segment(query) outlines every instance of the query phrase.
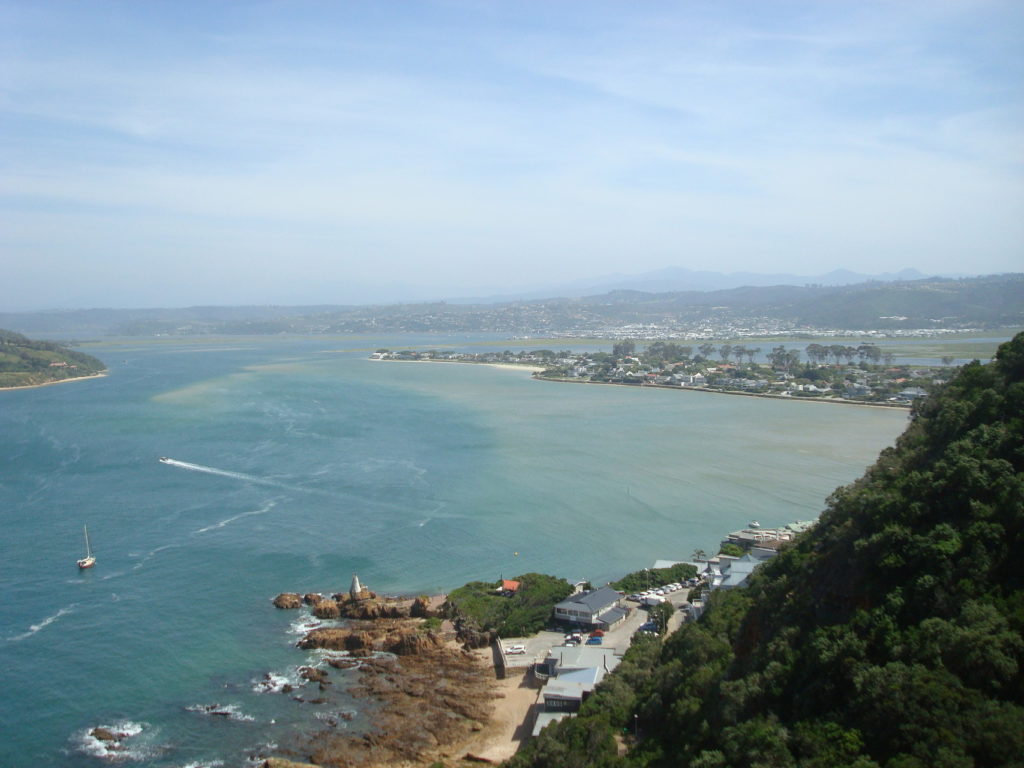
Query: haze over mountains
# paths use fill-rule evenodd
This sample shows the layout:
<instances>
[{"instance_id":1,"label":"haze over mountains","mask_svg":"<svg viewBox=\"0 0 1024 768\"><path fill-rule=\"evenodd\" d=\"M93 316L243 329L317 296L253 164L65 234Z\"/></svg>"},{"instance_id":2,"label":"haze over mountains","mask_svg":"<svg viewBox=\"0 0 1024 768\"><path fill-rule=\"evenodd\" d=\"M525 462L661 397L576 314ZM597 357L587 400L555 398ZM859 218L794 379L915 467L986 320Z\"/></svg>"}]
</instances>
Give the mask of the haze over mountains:
<instances>
[{"instance_id":1,"label":"haze over mountains","mask_svg":"<svg viewBox=\"0 0 1024 768\"><path fill-rule=\"evenodd\" d=\"M819 275L798 275L790 273L759 273L746 271L730 273L671 267L632 275L620 273L486 296L448 300L463 303L491 303L505 301L540 299L554 297L576 298L620 290L653 292L688 291L713 291L745 287L822 285L827 286L840 286L872 281L886 282L923 279L927 277L964 277L960 274L928 275L913 268L873 275L860 273L845 269L838 269Z\"/></svg>"},{"instance_id":2,"label":"haze over mountains","mask_svg":"<svg viewBox=\"0 0 1024 768\"><path fill-rule=\"evenodd\" d=\"M1024 273L958 279L945 278L863 282L850 285L748 286L711 291L644 291L625 288L579 298L565 297L470 303L443 301L377 305L237 306L204 306L183 308L67 310L29 313L0 313L0 325L28 335L123 336L234 334L415 332L466 333L482 332L529 336L562 336L613 337L625 335L650 338L767 336L782 333L888 330L900 331L1024 327Z\"/></svg>"}]
</instances>

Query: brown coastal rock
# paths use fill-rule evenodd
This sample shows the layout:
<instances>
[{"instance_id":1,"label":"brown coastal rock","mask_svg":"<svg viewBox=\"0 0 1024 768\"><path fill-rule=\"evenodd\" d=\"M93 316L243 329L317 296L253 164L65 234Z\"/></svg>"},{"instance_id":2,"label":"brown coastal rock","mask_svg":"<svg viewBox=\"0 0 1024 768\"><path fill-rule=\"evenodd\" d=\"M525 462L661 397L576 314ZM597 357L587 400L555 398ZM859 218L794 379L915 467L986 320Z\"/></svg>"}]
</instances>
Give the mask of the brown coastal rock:
<instances>
[{"instance_id":1,"label":"brown coastal rock","mask_svg":"<svg viewBox=\"0 0 1024 768\"><path fill-rule=\"evenodd\" d=\"M267 759L261 764L261 768L318 768L315 765L307 763L301 763L288 760L281 758L272 757Z\"/></svg>"},{"instance_id":2,"label":"brown coastal rock","mask_svg":"<svg viewBox=\"0 0 1024 768\"><path fill-rule=\"evenodd\" d=\"M359 685L351 691L358 697L373 699L382 705L375 715L373 731L359 736L350 736L332 728L310 736L304 751L315 763L360 768L422 765L441 759L446 765L451 755L464 753L471 746L469 740L489 723L493 708L492 677L476 656L445 647L420 655L369 659L364 663Z\"/></svg>"},{"instance_id":3,"label":"brown coastal rock","mask_svg":"<svg viewBox=\"0 0 1024 768\"><path fill-rule=\"evenodd\" d=\"M410 616L416 618L427 618L431 616L432 612L430 608L430 601L428 597L424 596L418 596L413 602L409 611Z\"/></svg>"},{"instance_id":4,"label":"brown coastal rock","mask_svg":"<svg viewBox=\"0 0 1024 768\"><path fill-rule=\"evenodd\" d=\"M282 593L273 599L273 604L280 609L296 609L302 606L302 598L296 593Z\"/></svg>"},{"instance_id":5,"label":"brown coastal rock","mask_svg":"<svg viewBox=\"0 0 1024 768\"><path fill-rule=\"evenodd\" d=\"M410 617L410 604L394 600L383 600L374 598L363 600L347 600L339 603L341 614L344 618L367 621L374 621L384 619L404 619Z\"/></svg>"},{"instance_id":6,"label":"brown coastal rock","mask_svg":"<svg viewBox=\"0 0 1024 768\"><path fill-rule=\"evenodd\" d=\"M100 727L95 727L89 734L100 741L111 742L118 740L118 735L106 728Z\"/></svg>"},{"instance_id":7,"label":"brown coastal rock","mask_svg":"<svg viewBox=\"0 0 1024 768\"><path fill-rule=\"evenodd\" d=\"M303 596L303 601L308 605L314 605L318 602L323 599L323 595L319 593L308 593Z\"/></svg>"},{"instance_id":8,"label":"brown coastal rock","mask_svg":"<svg viewBox=\"0 0 1024 768\"><path fill-rule=\"evenodd\" d=\"M425 633L417 632L405 632L389 637L389 645L388 650L400 656L425 654L442 649L445 645L444 639L430 631Z\"/></svg>"},{"instance_id":9,"label":"brown coastal rock","mask_svg":"<svg viewBox=\"0 0 1024 768\"><path fill-rule=\"evenodd\" d=\"M305 649L343 650L352 653L365 654L375 651L383 651L405 656L432 652L444 647L444 640L432 632L422 632L416 623L386 620L377 622L360 622L351 627L341 628L317 628L308 633L298 642L298 647Z\"/></svg>"},{"instance_id":10,"label":"brown coastal rock","mask_svg":"<svg viewBox=\"0 0 1024 768\"><path fill-rule=\"evenodd\" d=\"M338 604L333 600L325 599L321 599L313 605L312 611L315 617L322 619L330 619L339 618L341 614Z\"/></svg>"},{"instance_id":11,"label":"brown coastal rock","mask_svg":"<svg viewBox=\"0 0 1024 768\"><path fill-rule=\"evenodd\" d=\"M299 674L306 680L312 682L323 683L327 681L328 675L326 671L317 669L313 667L304 666L299 668Z\"/></svg>"}]
</instances>

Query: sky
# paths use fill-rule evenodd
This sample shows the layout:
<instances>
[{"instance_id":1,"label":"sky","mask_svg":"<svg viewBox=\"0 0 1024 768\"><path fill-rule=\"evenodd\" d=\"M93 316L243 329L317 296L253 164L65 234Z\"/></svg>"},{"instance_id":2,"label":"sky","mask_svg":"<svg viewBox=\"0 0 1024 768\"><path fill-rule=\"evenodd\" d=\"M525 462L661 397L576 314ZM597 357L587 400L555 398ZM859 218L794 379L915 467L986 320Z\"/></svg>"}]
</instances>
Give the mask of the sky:
<instances>
[{"instance_id":1,"label":"sky","mask_svg":"<svg viewBox=\"0 0 1024 768\"><path fill-rule=\"evenodd\" d=\"M1014 0L668 2L413 0L252 1L0 0L0 310L248 304L366 303L483 295L665 268L816 275L840 268L871 274L914 268L930 274L1024 272L1024 3Z\"/></svg>"}]
</instances>

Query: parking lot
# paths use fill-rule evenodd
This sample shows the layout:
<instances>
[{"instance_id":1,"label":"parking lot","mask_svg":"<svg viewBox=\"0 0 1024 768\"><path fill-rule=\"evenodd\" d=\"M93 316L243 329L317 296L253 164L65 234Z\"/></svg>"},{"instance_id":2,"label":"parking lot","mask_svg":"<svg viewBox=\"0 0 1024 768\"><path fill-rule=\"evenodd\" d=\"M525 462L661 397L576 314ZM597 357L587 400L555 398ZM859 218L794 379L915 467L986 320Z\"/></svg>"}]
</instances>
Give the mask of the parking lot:
<instances>
[{"instance_id":1,"label":"parking lot","mask_svg":"<svg viewBox=\"0 0 1024 768\"><path fill-rule=\"evenodd\" d=\"M501 638L501 645L504 652L505 665L508 670L525 669L537 662L543 662L551 648L564 645L566 630L543 631L534 636L522 638ZM628 648L634 634L649 619L647 609L636 601L623 599L618 602L620 606L630 609L630 615L620 624L605 632L600 647L613 648L619 654L623 654ZM666 601L672 603L677 609L670 622L670 631L678 627L682 621L680 607L686 603L689 589L685 587L664 595ZM581 630L583 639L587 638L588 632Z\"/></svg>"}]
</instances>

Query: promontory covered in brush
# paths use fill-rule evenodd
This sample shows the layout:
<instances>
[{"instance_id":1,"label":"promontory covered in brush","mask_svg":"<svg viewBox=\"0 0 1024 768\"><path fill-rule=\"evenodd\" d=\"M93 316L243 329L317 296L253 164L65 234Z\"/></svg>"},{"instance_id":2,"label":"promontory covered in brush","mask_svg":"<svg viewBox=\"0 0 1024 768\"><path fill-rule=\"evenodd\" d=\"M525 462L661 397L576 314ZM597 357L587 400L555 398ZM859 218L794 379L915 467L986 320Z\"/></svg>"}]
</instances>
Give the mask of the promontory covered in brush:
<instances>
[{"instance_id":1,"label":"promontory covered in brush","mask_svg":"<svg viewBox=\"0 0 1024 768\"><path fill-rule=\"evenodd\" d=\"M96 358L54 342L32 340L18 333L0 329L0 388L38 385L75 378L93 376L105 370L106 366Z\"/></svg>"},{"instance_id":2,"label":"promontory covered in brush","mask_svg":"<svg viewBox=\"0 0 1024 768\"><path fill-rule=\"evenodd\" d=\"M916 405L909 429L860 480L833 493L818 525L752 575L748 589L714 592L705 615L662 641L651 637L635 643L620 666L584 704L579 716L548 727L510 763L516 768L591 766L768 766L921 768L1020 765L1024 749L1024 570L1020 567L1024 534L1024 337L1023 333L1001 347L992 364L971 363L935 395Z\"/></svg>"}]
</instances>

